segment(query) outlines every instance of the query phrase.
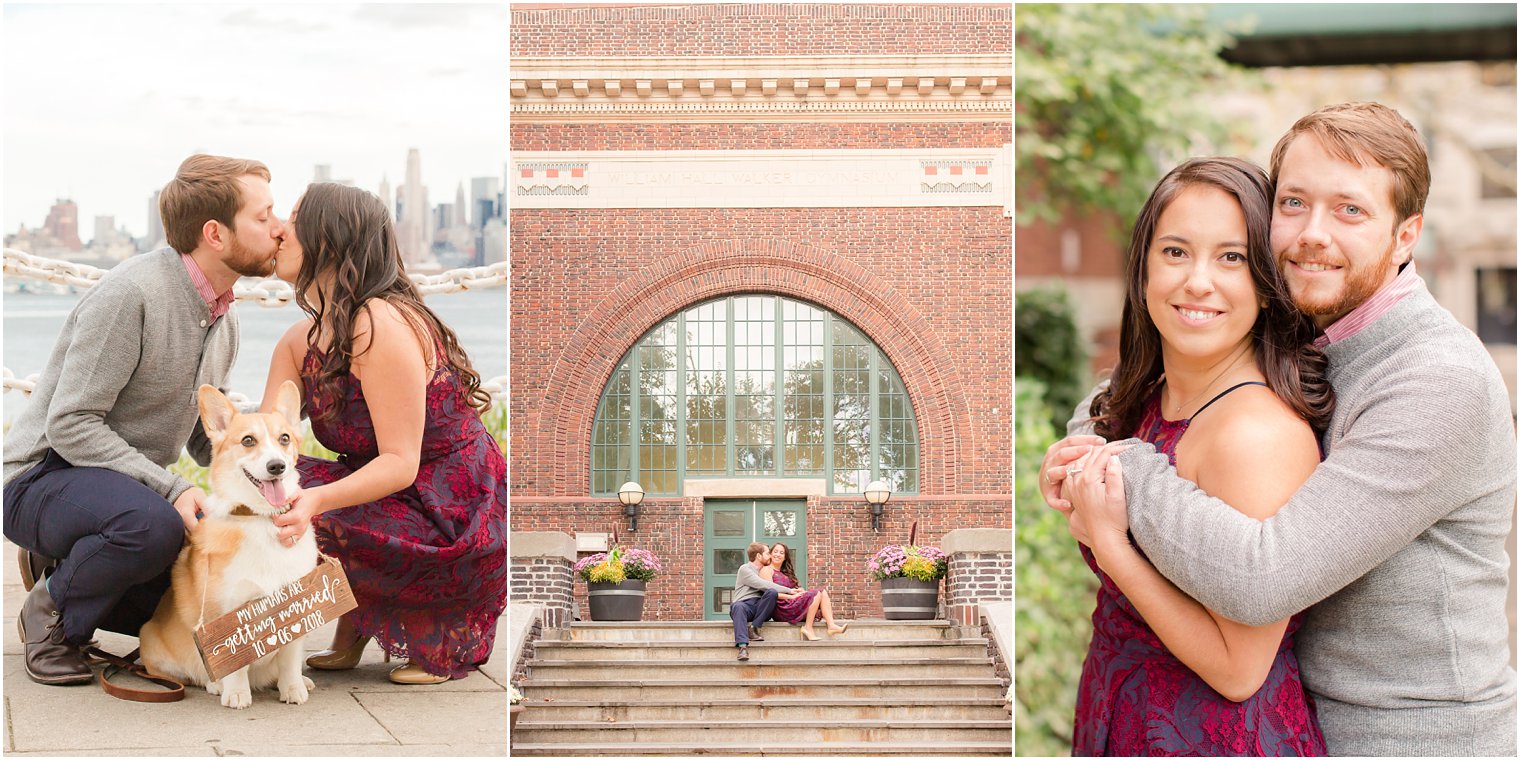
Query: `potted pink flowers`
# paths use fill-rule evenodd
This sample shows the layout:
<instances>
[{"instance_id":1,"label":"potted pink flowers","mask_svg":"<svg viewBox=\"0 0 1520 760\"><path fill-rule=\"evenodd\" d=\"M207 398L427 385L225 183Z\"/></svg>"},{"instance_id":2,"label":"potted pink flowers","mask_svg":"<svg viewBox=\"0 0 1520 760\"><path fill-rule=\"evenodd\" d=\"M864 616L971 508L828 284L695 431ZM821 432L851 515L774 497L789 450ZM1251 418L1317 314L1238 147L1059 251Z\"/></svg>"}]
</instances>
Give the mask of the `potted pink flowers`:
<instances>
[{"instance_id":1,"label":"potted pink flowers","mask_svg":"<svg viewBox=\"0 0 1520 760\"><path fill-rule=\"evenodd\" d=\"M616 545L611 552L592 554L575 563L574 572L588 583L589 613L592 621L637 621L641 619L647 581L651 580L662 568L657 557L648 551L640 549L626 549Z\"/></svg>"},{"instance_id":2,"label":"potted pink flowers","mask_svg":"<svg viewBox=\"0 0 1520 760\"><path fill-rule=\"evenodd\" d=\"M868 563L868 571L871 577L881 582L883 616L890 620L923 620L934 619L936 613L939 582L947 573L948 557L937 547L910 545L889 545L881 549Z\"/></svg>"}]
</instances>

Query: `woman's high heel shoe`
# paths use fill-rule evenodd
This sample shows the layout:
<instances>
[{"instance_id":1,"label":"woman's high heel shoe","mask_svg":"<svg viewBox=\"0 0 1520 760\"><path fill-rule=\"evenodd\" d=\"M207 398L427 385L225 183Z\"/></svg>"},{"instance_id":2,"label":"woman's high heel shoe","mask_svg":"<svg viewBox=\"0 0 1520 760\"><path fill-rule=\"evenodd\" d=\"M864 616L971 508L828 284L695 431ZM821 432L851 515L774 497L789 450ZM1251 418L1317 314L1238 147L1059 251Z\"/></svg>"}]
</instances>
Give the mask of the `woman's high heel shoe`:
<instances>
[{"instance_id":1,"label":"woman's high heel shoe","mask_svg":"<svg viewBox=\"0 0 1520 760\"><path fill-rule=\"evenodd\" d=\"M306 665L311 668L319 670L342 670L353 669L358 665L362 658L364 650L372 638L364 636L358 638L346 648L340 650L328 649L310 655L306 660Z\"/></svg>"},{"instance_id":2,"label":"woman's high heel shoe","mask_svg":"<svg viewBox=\"0 0 1520 760\"><path fill-rule=\"evenodd\" d=\"M444 675L436 675L429 673L419 666L409 661L405 664L392 670L388 677L393 683L411 685L424 685L441 683L451 680L450 676Z\"/></svg>"}]
</instances>

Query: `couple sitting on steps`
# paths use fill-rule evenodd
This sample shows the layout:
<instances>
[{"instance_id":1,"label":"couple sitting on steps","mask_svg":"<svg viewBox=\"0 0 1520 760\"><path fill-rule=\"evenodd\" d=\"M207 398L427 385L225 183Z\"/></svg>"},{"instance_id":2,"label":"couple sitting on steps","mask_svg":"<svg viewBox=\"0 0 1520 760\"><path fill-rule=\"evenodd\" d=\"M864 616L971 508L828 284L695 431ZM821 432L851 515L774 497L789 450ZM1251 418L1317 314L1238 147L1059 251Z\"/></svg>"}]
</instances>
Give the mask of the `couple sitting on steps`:
<instances>
[{"instance_id":1,"label":"couple sitting on steps","mask_svg":"<svg viewBox=\"0 0 1520 760\"><path fill-rule=\"evenodd\" d=\"M835 624L831 599L827 590L819 589L805 590L801 588L791 561L791 553L785 544L779 542L770 547L755 541L747 549L748 562L739 568L730 609L739 661L748 661L748 645L751 640L764 641L759 632L764 623L774 618L778 621L802 625L801 635L808 640L816 641L818 637L812 630L814 619L820 612L826 623L826 632L831 636L845 632L848 626Z\"/></svg>"}]
</instances>

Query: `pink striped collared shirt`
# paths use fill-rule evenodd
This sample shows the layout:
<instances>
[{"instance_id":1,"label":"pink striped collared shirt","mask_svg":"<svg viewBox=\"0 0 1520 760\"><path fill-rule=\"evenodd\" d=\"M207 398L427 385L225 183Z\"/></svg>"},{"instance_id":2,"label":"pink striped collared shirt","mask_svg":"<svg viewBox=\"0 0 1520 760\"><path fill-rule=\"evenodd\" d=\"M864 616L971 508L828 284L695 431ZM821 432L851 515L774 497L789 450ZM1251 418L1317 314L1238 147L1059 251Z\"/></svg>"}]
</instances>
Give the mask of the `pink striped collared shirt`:
<instances>
[{"instance_id":1,"label":"pink striped collared shirt","mask_svg":"<svg viewBox=\"0 0 1520 760\"><path fill-rule=\"evenodd\" d=\"M235 299L234 290L230 288L224 293L218 295L214 287L198 265L189 254L181 253L181 261L185 266L190 278L198 293L210 308L210 319L206 326L213 324L230 309Z\"/></svg>"},{"instance_id":2,"label":"pink striped collared shirt","mask_svg":"<svg viewBox=\"0 0 1520 760\"><path fill-rule=\"evenodd\" d=\"M1333 343L1353 336L1388 312L1391 308L1415 289L1420 280L1415 271L1415 265L1412 259L1393 280L1378 290L1366 301L1327 327L1322 335L1314 339L1314 345L1323 349Z\"/></svg>"}]
</instances>

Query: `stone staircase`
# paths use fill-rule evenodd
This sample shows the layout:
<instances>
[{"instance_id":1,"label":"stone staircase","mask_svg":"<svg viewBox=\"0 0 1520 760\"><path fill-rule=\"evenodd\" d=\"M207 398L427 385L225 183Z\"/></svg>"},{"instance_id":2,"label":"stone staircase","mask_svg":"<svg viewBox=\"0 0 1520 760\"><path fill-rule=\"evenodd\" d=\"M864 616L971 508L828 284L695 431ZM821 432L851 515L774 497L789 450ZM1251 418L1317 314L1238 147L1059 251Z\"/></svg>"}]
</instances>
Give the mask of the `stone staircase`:
<instances>
[{"instance_id":1,"label":"stone staircase","mask_svg":"<svg viewBox=\"0 0 1520 760\"><path fill-rule=\"evenodd\" d=\"M945 621L859 620L842 635L829 640L818 625L820 641L806 642L793 625L764 625L765 641L751 644L749 662L737 662L730 623L725 621L609 623L574 623L563 637L538 639L522 688L527 706L511 736L511 753L523 756L609 755L1012 755L1012 725L1004 706L1005 687L995 675L982 637L962 638L961 629Z\"/></svg>"}]
</instances>

